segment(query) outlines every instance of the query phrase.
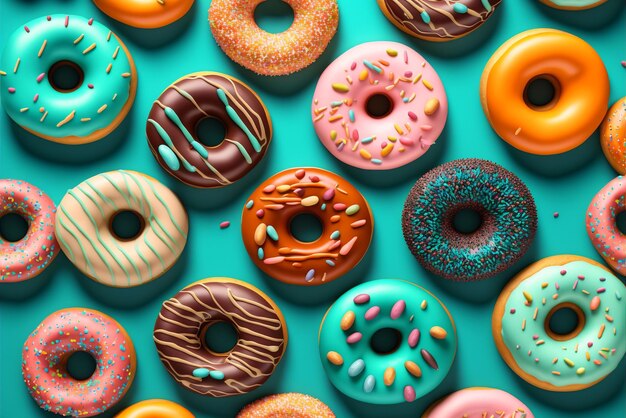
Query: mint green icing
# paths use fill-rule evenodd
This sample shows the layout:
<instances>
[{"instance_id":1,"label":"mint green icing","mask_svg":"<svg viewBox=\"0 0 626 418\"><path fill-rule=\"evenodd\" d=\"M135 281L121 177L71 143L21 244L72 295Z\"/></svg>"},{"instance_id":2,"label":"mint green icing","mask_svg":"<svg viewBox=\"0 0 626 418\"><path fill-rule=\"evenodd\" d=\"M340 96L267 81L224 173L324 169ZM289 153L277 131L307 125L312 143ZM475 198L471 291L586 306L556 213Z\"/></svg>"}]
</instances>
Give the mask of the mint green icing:
<instances>
[{"instance_id":1,"label":"mint green icing","mask_svg":"<svg viewBox=\"0 0 626 418\"><path fill-rule=\"evenodd\" d=\"M161 157L165 163L170 169L175 171L180 168L180 162L178 158L174 152L167 145L161 144L157 149Z\"/></svg>"},{"instance_id":2,"label":"mint green icing","mask_svg":"<svg viewBox=\"0 0 626 418\"><path fill-rule=\"evenodd\" d=\"M593 5L599 5L602 3L598 0L550 0L548 2L560 7L583 8L587 8Z\"/></svg>"},{"instance_id":3,"label":"mint green icing","mask_svg":"<svg viewBox=\"0 0 626 418\"><path fill-rule=\"evenodd\" d=\"M252 133L241 119L234 109L230 105L226 93L221 89L217 89L217 95L224 105L228 115L235 124L245 133L249 140L253 148L257 152L261 152L261 146L259 140Z\"/></svg>"}]
</instances>

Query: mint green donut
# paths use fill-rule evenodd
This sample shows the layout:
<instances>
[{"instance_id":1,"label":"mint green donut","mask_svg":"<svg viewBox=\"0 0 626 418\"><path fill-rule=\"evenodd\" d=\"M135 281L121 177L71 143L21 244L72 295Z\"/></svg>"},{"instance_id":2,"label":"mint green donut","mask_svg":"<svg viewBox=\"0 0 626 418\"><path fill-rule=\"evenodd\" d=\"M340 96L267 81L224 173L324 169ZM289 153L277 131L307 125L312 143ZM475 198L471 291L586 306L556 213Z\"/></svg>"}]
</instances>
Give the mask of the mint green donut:
<instances>
[{"instance_id":1,"label":"mint green donut","mask_svg":"<svg viewBox=\"0 0 626 418\"><path fill-rule=\"evenodd\" d=\"M134 100L136 88L136 73L132 58L123 43L108 28L92 19L71 15L52 15L34 19L15 31L8 40L0 60L0 95L5 110L14 121L30 132L51 141L72 144L86 143L100 139L118 126L127 114ZM77 88L72 91L62 91L49 80L50 71L56 63L69 64L82 70L83 76Z\"/></svg>"},{"instance_id":2,"label":"mint green donut","mask_svg":"<svg viewBox=\"0 0 626 418\"><path fill-rule=\"evenodd\" d=\"M334 386L346 395L357 400L374 404L394 404L414 401L435 389L447 375L455 358L457 343L455 324L445 306L434 296L423 288L407 281L386 279L368 282L355 287L344 294L330 307L320 326L319 337L320 356L325 372ZM380 330L388 331L390 343L392 335L396 335L397 343L384 352L375 350L372 344L372 337ZM380 341L380 333L374 340Z\"/></svg>"}]
</instances>

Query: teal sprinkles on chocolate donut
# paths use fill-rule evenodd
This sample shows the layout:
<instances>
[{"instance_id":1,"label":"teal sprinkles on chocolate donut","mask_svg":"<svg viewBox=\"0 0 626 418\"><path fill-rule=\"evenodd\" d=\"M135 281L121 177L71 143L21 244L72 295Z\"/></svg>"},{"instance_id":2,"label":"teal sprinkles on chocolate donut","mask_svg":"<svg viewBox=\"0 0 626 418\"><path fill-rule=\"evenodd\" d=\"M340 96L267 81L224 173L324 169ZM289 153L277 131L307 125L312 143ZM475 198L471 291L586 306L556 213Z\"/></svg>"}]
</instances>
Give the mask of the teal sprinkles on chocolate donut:
<instances>
[{"instance_id":1,"label":"teal sprinkles on chocolate donut","mask_svg":"<svg viewBox=\"0 0 626 418\"><path fill-rule=\"evenodd\" d=\"M537 226L536 208L531 193L517 176L498 165L485 160L475 159L461 159L444 164L427 173L415 183L405 203L402 222L404 237L412 253L425 268L446 279L467 281L488 278L508 268L523 256L534 239ZM454 227L454 217L463 210L475 211L481 219L481 225L474 232L464 233Z\"/></svg>"}]
</instances>

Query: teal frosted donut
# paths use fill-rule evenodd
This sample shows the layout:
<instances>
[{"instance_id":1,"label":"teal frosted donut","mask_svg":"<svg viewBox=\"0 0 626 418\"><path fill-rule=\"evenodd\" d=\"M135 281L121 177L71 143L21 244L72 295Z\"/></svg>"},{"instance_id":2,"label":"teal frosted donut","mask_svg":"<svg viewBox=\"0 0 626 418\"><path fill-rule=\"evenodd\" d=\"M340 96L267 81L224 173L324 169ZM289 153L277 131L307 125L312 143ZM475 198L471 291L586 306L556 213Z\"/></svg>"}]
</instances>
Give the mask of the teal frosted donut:
<instances>
[{"instance_id":1,"label":"teal frosted donut","mask_svg":"<svg viewBox=\"0 0 626 418\"><path fill-rule=\"evenodd\" d=\"M134 100L137 82L136 70L132 58L122 41L106 27L96 21L79 16L52 15L34 19L15 31L7 42L0 61L0 95L5 110L15 122L31 133L52 141L69 144L80 144L95 141L107 135L119 125L128 112ZM69 80L67 76L70 71L77 80Z\"/></svg>"},{"instance_id":2,"label":"teal frosted donut","mask_svg":"<svg viewBox=\"0 0 626 418\"><path fill-rule=\"evenodd\" d=\"M493 334L499 351L505 361L514 372L530 383L543 389L560 392L582 390L602 380L618 366L626 351L626 304L623 298L626 294L626 286L604 266L587 258L570 255L562 255L545 258L529 266L512 279L498 298L493 315ZM573 320L564 322L561 310L569 310Z\"/></svg>"},{"instance_id":3,"label":"teal frosted donut","mask_svg":"<svg viewBox=\"0 0 626 418\"><path fill-rule=\"evenodd\" d=\"M330 307L321 324L319 334L319 344L321 360L326 374L334 386L349 397L372 404L393 404L412 401L425 395L438 386L446 376L455 358L457 342L455 325L446 307L434 296L423 288L407 281L386 279L368 282L355 287L344 294Z\"/></svg>"}]
</instances>

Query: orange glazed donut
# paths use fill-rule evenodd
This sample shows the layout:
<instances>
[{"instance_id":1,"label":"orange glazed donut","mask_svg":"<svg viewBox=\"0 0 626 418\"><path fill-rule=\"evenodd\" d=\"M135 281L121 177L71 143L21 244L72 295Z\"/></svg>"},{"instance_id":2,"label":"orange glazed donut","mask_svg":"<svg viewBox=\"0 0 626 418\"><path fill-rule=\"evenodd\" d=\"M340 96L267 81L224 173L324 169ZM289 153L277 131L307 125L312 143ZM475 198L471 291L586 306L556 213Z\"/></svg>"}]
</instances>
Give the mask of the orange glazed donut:
<instances>
[{"instance_id":1,"label":"orange glazed donut","mask_svg":"<svg viewBox=\"0 0 626 418\"><path fill-rule=\"evenodd\" d=\"M560 154L581 145L596 129L604 117L608 106L609 92L609 79L603 62L593 48L580 38L565 32L549 29L534 29L518 34L506 42L496 51L487 64L481 77L480 94L483 109L492 127L500 137L514 147L525 152L541 155ZM528 97L529 85L538 80L549 82L554 89L553 97L548 103L541 105L532 104Z\"/></svg>"},{"instance_id":2,"label":"orange glazed donut","mask_svg":"<svg viewBox=\"0 0 626 418\"><path fill-rule=\"evenodd\" d=\"M159 28L170 24L183 17L189 11L195 0L93 0L96 6L103 12L112 18L130 26L141 28Z\"/></svg>"},{"instance_id":3,"label":"orange glazed donut","mask_svg":"<svg viewBox=\"0 0 626 418\"><path fill-rule=\"evenodd\" d=\"M196 418L193 414L185 408L171 401L159 399L152 399L139 402L125 409L114 417L117 418Z\"/></svg>"},{"instance_id":4,"label":"orange glazed donut","mask_svg":"<svg viewBox=\"0 0 626 418\"><path fill-rule=\"evenodd\" d=\"M626 96L616 102L609 110L601 126L600 133L600 138L603 151L608 161L615 170L622 175L626 175Z\"/></svg>"}]
</instances>

